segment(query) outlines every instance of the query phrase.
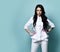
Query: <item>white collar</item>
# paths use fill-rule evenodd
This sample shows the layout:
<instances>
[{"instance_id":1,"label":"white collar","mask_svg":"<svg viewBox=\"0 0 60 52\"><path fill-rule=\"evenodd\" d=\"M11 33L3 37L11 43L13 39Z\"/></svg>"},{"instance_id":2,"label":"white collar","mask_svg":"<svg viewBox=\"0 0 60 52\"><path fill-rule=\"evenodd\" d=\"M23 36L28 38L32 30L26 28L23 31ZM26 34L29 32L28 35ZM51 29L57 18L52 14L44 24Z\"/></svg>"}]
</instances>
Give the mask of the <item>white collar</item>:
<instances>
[{"instance_id":1,"label":"white collar","mask_svg":"<svg viewBox=\"0 0 60 52\"><path fill-rule=\"evenodd\" d=\"M40 17L42 16L38 16L36 17Z\"/></svg>"}]
</instances>

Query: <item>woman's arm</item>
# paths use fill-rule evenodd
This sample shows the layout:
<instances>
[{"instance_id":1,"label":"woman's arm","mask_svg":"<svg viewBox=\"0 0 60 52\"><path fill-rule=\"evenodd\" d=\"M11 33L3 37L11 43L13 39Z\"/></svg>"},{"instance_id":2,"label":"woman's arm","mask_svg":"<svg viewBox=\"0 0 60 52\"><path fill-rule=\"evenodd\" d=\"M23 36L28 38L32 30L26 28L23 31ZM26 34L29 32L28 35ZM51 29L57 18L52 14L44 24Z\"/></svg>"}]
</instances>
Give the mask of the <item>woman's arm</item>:
<instances>
[{"instance_id":1,"label":"woman's arm","mask_svg":"<svg viewBox=\"0 0 60 52\"><path fill-rule=\"evenodd\" d=\"M29 27L33 22L33 18L32 16L24 26L25 31L29 34L31 35L35 34L34 33L30 31Z\"/></svg>"},{"instance_id":2,"label":"woman's arm","mask_svg":"<svg viewBox=\"0 0 60 52\"><path fill-rule=\"evenodd\" d=\"M55 28L51 27L47 30L49 32L53 29Z\"/></svg>"},{"instance_id":3,"label":"woman's arm","mask_svg":"<svg viewBox=\"0 0 60 52\"><path fill-rule=\"evenodd\" d=\"M55 26L55 25L51 20L47 19L48 22L50 27L47 31L49 32L56 27Z\"/></svg>"},{"instance_id":4,"label":"woman's arm","mask_svg":"<svg viewBox=\"0 0 60 52\"><path fill-rule=\"evenodd\" d=\"M29 33L32 37L36 32L31 32L29 28L24 30L27 32L28 32L28 35Z\"/></svg>"}]
</instances>

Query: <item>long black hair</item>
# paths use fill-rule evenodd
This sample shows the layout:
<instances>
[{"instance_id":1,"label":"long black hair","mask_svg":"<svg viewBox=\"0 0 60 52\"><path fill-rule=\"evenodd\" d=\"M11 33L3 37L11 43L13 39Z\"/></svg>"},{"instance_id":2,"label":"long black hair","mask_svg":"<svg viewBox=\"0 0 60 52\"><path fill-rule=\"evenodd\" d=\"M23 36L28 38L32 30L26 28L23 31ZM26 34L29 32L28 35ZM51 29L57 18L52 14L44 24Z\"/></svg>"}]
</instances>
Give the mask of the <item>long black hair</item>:
<instances>
[{"instance_id":1,"label":"long black hair","mask_svg":"<svg viewBox=\"0 0 60 52\"><path fill-rule=\"evenodd\" d=\"M33 27L35 27L37 19L37 15L36 11L38 7L41 8L42 12L41 16L43 24L43 27L46 31L47 29L48 23L47 18L45 14L44 7L40 4L38 4L37 6L36 4L35 13L33 17Z\"/></svg>"}]
</instances>

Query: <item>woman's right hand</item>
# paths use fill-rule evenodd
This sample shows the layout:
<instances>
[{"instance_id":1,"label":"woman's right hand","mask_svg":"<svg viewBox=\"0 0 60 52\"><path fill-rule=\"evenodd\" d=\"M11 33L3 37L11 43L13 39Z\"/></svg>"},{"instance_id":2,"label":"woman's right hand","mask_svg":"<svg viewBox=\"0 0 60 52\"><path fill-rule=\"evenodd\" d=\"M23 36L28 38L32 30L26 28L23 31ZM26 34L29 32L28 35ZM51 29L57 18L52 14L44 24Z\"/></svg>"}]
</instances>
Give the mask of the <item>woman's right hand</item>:
<instances>
[{"instance_id":1,"label":"woman's right hand","mask_svg":"<svg viewBox=\"0 0 60 52\"><path fill-rule=\"evenodd\" d=\"M36 32L35 31L33 32L28 33L32 36L35 35Z\"/></svg>"}]
</instances>

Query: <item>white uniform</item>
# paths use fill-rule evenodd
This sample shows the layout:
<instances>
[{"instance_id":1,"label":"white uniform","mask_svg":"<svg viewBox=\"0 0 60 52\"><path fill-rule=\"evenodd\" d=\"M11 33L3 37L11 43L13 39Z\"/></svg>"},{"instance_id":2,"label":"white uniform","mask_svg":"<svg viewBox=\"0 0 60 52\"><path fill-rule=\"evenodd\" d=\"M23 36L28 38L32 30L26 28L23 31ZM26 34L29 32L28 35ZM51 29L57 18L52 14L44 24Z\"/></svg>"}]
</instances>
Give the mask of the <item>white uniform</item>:
<instances>
[{"instance_id":1,"label":"white uniform","mask_svg":"<svg viewBox=\"0 0 60 52\"><path fill-rule=\"evenodd\" d=\"M34 42L42 40L44 40L48 41L48 37L49 37L46 31L42 30L43 28L43 23L41 17L42 16L37 16L37 19L35 28L32 29L37 33L34 35L30 37L32 38ZM33 16L32 16L25 25L24 28L25 29L26 29L32 24L33 26ZM53 27L55 27L54 23L52 23L48 18L47 21L48 21L50 26Z\"/></svg>"},{"instance_id":2,"label":"white uniform","mask_svg":"<svg viewBox=\"0 0 60 52\"><path fill-rule=\"evenodd\" d=\"M42 16L38 17L40 16L37 16L37 20L35 28L32 29L37 33L35 34L32 36L31 35L32 40L31 47L31 52L37 52L37 49L40 44L41 44L42 52L48 52L48 48L47 50L48 44L48 35L46 31L42 30L43 28L43 23L41 17ZM32 24L33 26L33 16L32 16L25 25L24 28L25 29L26 29ZM47 21L48 21L50 26L53 27L55 27L54 23L52 23L48 18ZM42 40L44 41L41 41Z\"/></svg>"}]
</instances>

